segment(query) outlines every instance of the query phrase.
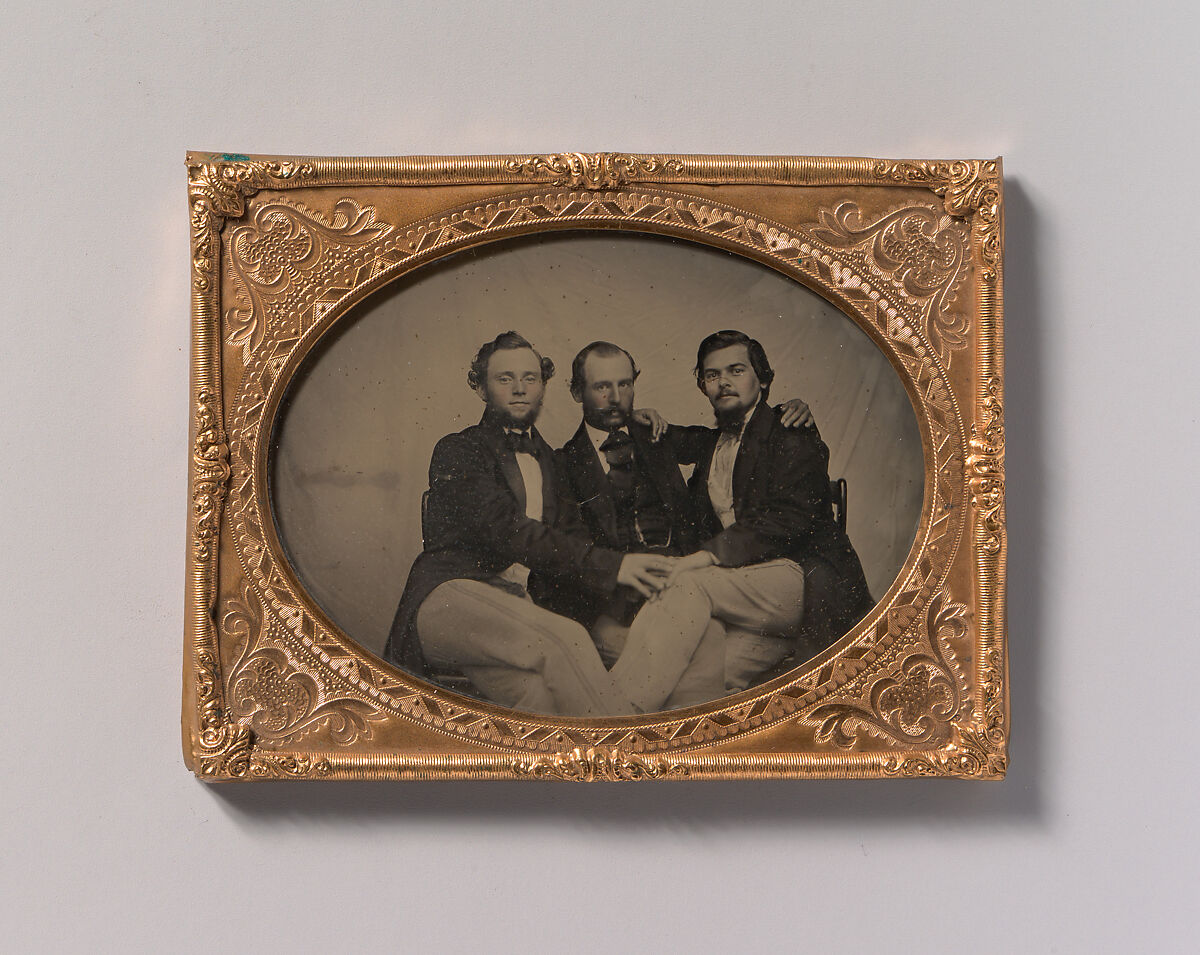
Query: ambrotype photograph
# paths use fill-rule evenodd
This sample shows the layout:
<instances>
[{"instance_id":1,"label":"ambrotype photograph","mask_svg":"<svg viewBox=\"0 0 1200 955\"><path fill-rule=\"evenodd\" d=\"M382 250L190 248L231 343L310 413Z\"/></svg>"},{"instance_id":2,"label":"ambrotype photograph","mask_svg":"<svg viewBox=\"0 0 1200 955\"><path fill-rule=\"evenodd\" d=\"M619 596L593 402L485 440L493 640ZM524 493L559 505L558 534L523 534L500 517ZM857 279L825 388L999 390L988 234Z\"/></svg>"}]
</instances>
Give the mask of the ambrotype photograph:
<instances>
[{"instance_id":1,"label":"ambrotype photograph","mask_svg":"<svg viewBox=\"0 0 1200 955\"><path fill-rule=\"evenodd\" d=\"M297 577L328 619L363 649L410 674L457 694L535 715L602 718L677 710L737 694L805 665L849 633L892 585L912 547L921 517L924 472L921 433L912 402L890 360L848 315L804 285L756 261L684 239L610 231L567 231L508 239L461 252L397 279L360 302L306 355L283 398L271 439L269 494L280 542Z\"/></svg>"},{"instance_id":2,"label":"ambrotype photograph","mask_svg":"<svg viewBox=\"0 0 1200 955\"><path fill-rule=\"evenodd\" d=\"M607 780L941 776L997 780L1007 766L1001 161L571 153L445 157L268 157L191 152L187 161L192 257L192 356L183 722L187 764L204 779L520 779Z\"/></svg>"}]
</instances>

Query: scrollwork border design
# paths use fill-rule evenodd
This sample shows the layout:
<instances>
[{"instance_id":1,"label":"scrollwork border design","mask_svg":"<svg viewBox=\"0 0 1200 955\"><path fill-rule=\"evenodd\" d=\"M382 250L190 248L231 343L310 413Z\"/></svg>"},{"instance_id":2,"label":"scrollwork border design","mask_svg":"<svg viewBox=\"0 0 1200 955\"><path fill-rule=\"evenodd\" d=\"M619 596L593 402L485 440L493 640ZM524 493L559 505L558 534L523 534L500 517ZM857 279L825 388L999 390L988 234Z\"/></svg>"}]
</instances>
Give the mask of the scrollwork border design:
<instances>
[{"instance_id":1,"label":"scrollwork border design","mask_svg":"<svg viewBox=\"0 0 1200 955\"><path fill-rule=\"evenodd\" d=\"M384 718L378 709L362 700L349 697L329 698L320 680L297 663L287 648L288 641L272 634L256 591L246 578L237 597L228 601L228 608L222 618L222 631L233 641L242 640L241 649L227 679L228 710L231 716L253 731L257 744L272 747L296 742L320 730L336 745L347 745L371 736L371 724Z\"/></svg>"},{"instance_id":2,"label":"scrollwork border design","mask_svg":"<svg viewBox=\"0 0 1200 955\"><path fill-rule=\"evenodd\" d=\"M956 220L927 205L907 205L889 212L875 221L863 222L857 203L843 202L835 209L821 211L820 221L808 230L830 248L850 254L859 249L867 268L905 291L909 296L925 301L922 309L925 335L935 347L942 361L949 367L952 351L966 347L969 330L969 316L956 300L956 294L964 278L969 256L969 242L962 227L954 224Z\"/></svg>"},{"instance_id":3,"label":"scrollwork border design","mask_svg":"<svg viewBox=\"0 0 1200 955\"><path fill-rule=\"evenodd\" d=\"M1004 435L1002 385L999 376L992 375L984 382L983 393L980 403L980 420L973 426L968 461L968 476L973 505L976 509L980 525L982 547L987 554L993 556L1000 553L1005 524L1004 515L1005 481L1004 476Z\"/></svg>"},{"instance_id":4,"label":"scrollwork border design","mask_svg":"<svg viewBox=\"0 0 1200 955\"><path fill-rule=\"evenodd\" d=\"M883 654L939 585L957 542L963 511L955 502L964 453L961 446L962 425L934 348L922 337L919 302L880 294L869 279L806 241L802 233L751 218L731 208L668 193L564 191L526 194L445 214L393 234L349 265L328 275L330 293L317 296L300 317L299 341L293 312L267 318L267 336L252 354L233 402L232 445L235 472L248 476L236 483L232 506L233 537L246 573L263 592L264 603L288 608L295 654L345 662L349 651L331 627L304 611L304 602L271 541L269 517L260 511L265 463L262 421L271 419L273 402L289 376L277 357L284 344L299 355L348 304L404 271L486 235L498 237L541 225L565 227L596 221L718 238L774 259L850 304L901 359L929 416L938 460L933 499L947 502L940 516L930 521L926 559L911 570L903 606L895 604L849 646L802 682L765 693L748 705L729 706L701 718L668 720L632 731L592 732L533 717L522 719L520 726L468 706L454 705L430 695L419 684L395 680L368 660L355 660L352 675L337 673L388 710L482 743L539 750L589 746L599 743L649 752L699 746L778 723L840 686L853 683L865 665ZM372 276L365 287L357 276Z\"/></svg>"},{"instance_id":5,"label":"scrollwork border design","mask_svg":"<svg viewBox=\"0 0 1200 955\"><path fill-rule=\"evenodd\" d=\"M236 289L233 305L224 313L227 344L242 346L244 360L262 339L261 316L269 299L278 299L303 282L319 263L328 268L329 251L352 252L376 240L391 228L375 222L373 208L362 209L352 198L337 201L328 218L285 202L272 202L257 206L250 221L233 229L227 239L229 272Z\"/></svg>"},{"instance_id":6,"label":"scrollwork border design","mask_svg":"<svg viewBox=\"0 0 1200 955\"><path fill-rule=\"evenodd\" d=\"M677 175L683 171L683 162L678 159L604 152L591 154L577 152L515 158L506 161L507 168L527 179L549 181L553 186L594 189L614 188L641 180L649 180Z\"/></svg>"},{"instance_id":7,"label":"scrollwork border design","mask_svg":"<svg viewBox=\"0 0 1200 955\"><path fill-rule=\"evenodd\" d=\"M930 601L922 620L922 647L905 656L893 673L885 673L870 686L867 703L838 703L821 705L805 714L804 720L818 725L817 741L829 741L842 748L852 748L860 728L901 745L942 744L948 740L969 693L964 675L951 641L962 638L967 631L966 618L969 612L965 605L946 601L940 593Z\"/></svg>"},{"instance_id":8,"label":"scrollwork border design","mask_svg":"<svg viewBox=\"0 0 1200 955\"><path fill-rule=\"evenodd\" d=\"M896 161L878 160L872 169L877 178L905 184L926 186L943 198L946 212L959 217L975 216L982 261L981 276L985 283L994 284L998 277L998 269L1002 248L1001 219L1000 160Z\"/></svg>"},{"instance_id":9,"label":"scrollwork border design","mask_svg":"<svg viewBox=\"0 0 1200 955\"><path fill-rule=\"evenodd\" d=\"M201 778L243 778L254 764L252 731L231 720L225 708L214 615L221 516L231 472L221 398L222 392L218 289L219 233L226 218L244 213L246 199L262 188L302 180L313 172L310 164L271 160L195 159L189 155L187 164L192 253L191 260L193 335L191 378L195 397L189 475L189 533L190 547L186 601L189 660L185 655L184 668L196 677L191 685L185 678L184 729L192 733L192 746L185 754ZM186 711L193 705L194 717Z\"/></svg>"},{"instance_id":10,"label":"scrollwork border design","mask_svg":"<svg viewBox=\"0 0 1200 955\"><path fill-rule=\"evenodd\" d=\"M211 388L203 387L196 396L195 432L192 461L195 477L192 499L194 523L193 545L197 559L203 563L212 559L219 532L220 515L226 496L230 472L229 449L216 404L218 397Z\"/></svg>"},{"instance_id":11,"label":"scrollwork border design","mask_svg":"<svg viewBox=\"0 0 1200 955\"><path fill-rule=\"evenodd\" d=\"M512 772L519 778L549 778L575 782L651 780L688 777L688 766L667 758L649 758L617 748L605 747L577 747L569 752L516 759L511 764Z\"/></svg>"},{"instance_id":12,"label":"scrollwork border design","mask_svg":"<svg viewBox=\"0 0 1200 955\"><path fill-rule=\"evenodd\" d=\"M188 161L193 230L194 402L192 554L189 559L189 631L194 637L191 667L196 676L193 766L204 778L333 777L373 774L335 754L267 752L248 724L231 719L224 705L213 605L217 549L226 494L244 494L259 451L234 424L226 437L220 397L220 328L216 284L222 224L227 217L246 217L258 189L343 183L430 181L437 165L443 180L512 182L514 177L564 183L634 185L634 180L670 182L812 181L827 185L838 167L846 184L886 179L901 185L923 185L944 198L947 213L974 216L973 251L983 285L992 285L990 319L998 340L999 294L996 287L1001 246L998 163L913 163L849 160L756 159L752 157L633 157L637 162L616 162L623 154L552 154L546 157L469 157L459 160L340 161L335 175L328 160L216 159ZM984 779L1004 774L1007 726L1002 616L989 625L992 638L978 664L978 722L954 722L939 747L900 754L851 753L844 759L821 756L731 758L702 756L706 748L732 735L796 718L821 700L822 686L846 698L864 693L863 672L896 665L915 614L896 604L852 642L852 653L836 654L754 701L663 727L639 726L629 730L522 726L454 704L367 661L329 655L342 652L294 600L287 605L289 631L309 657L286 661L291 670L315 667L333 684L350 680L377 702L390 698L405 716L489 748L526 750L497 770L508 778L637 779L739 775L950 775ZM516 196L436 219L368 247L366 255L322 278L310 301L310 332L319 314L339 313L380 282L380 276L414 267L463 242L476 242L505 231L487 220L493 209L527 221L518 231L536 231L539 201L552 220L539 223L545 229L607 217L670 234L706 231L706 241L744 250L792 275L807 267L805 282L846 298L855 288L842 280L853 269L805 241L803 233L686 196L638 195L618 187L607 191ZM1003 441L1000 376L971 426L969 450L949 438L963 427L945 429L957 415L953 388L942 383L936 356L900 295L881 296L859 307L909 377L932 426L946 431L932 442L949 491L936 493L924 547L925 570L908 584L923 602L939 590L941 574L956 550L956 480L968 467L979 481L969 484L972 510L983 533L1003 533ZM664 205L653 221L638 218L647 199Z\"/></svg>"}]
</instances>

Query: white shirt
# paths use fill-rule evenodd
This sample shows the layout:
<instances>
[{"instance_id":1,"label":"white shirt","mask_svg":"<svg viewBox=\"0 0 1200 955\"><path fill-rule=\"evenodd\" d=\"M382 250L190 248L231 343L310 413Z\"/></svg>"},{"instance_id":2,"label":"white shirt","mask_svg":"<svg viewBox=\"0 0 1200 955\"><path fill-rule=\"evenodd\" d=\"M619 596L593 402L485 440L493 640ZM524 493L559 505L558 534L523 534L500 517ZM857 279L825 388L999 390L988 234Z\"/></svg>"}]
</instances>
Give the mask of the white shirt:
<instances>
[{"instance_id":1,"label":"white shirt","mask_svg":"<svg viewBox=\"0 0 1200 955\"><path fill-rule=\"evenodd\" d=\"M539 521L543 520L543 496L542 475L540 466L535 456L521 451L514 454L524 485L526 500L525 512L527 517ZM499 576L523 587L527 587L530 572L528 567L519 563L514 563L504 570ZM515 429L506 429L507 433L520 433Z\"/></svg>"},{"instance_id":2,"label":"white shirt","mask_svg":"<svg viewBox=\"0 0 1200 955\"><path fill-rule=\"evenodd\" d=\"M709 470L707 486L709 497L715 513L724 528L730 527L736 520L733 503L733 472L741 442L752 411L743 420L740 430L736 433L722 431L717 442Z\"/></svg>"},{"instance_id":3,"label":"white shirt","mask_svg":"<svg viewBox=\"0 0 1200 955\"><path fill-rule=\"evenodd\" d=\"M609 437L611 432L598 429L585 422L586 429L597 454L603 472L607 475L611 468L606 455L600 450L602 445ZM622 427L617 430L629 435L628 427Z\"/></svg>"}]
</instances>

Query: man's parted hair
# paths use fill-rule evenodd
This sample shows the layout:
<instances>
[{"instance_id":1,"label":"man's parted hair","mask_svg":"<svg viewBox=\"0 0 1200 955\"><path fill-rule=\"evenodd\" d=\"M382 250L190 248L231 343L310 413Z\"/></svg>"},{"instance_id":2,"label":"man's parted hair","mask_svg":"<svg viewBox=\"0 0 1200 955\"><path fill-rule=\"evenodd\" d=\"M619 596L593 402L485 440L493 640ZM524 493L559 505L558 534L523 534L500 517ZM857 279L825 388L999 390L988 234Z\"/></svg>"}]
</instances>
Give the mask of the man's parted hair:
<instances>
[{"instance_id":1,"label":"man's parted hair","mask_svg":"<svg viewBox=\"0 0 1200 955\"><path fill-rule=\"evenodd\" d=\"M587 358L594 353L599 357L614 357L621 355L627 357L631 365L633 378L635 382L640 372L633 357L628 351L610 342L604 341L594 341L583 348L575 357L572 363L570 384L569 386L571 394L576 397L581 395L586 384L584 369Z\"/></svg>"},{"instance_id":2,"label":"man's parted hair","mask_svg":"<svg viewBox=\"0 0 1200 955\"><path fill-rule=\"evenodd\" d=\"M694 372L699 389L704 390L703 367L706 357L712 352L740 344L746 346L750 363L760 383L764 401L769 395L770 386L775 376L762 345L756 340L737 330L722 330L709 335L701 343L698 349L696 365Z\"/></svg>"},{"instance_id":3,"label":"man's parted hair","mask_svg":"<svg viewBox=\"0 0 1200 955\"><path fill-rule=\"evenodd\" d=\"M487 378L487 369L490 358L496 351L528 349L539 359L542 382L547 381L554 376L555 368L553 360L542 356L530 342L518 333L510 330L499 335L492 341L484 344L480 347L471 363L467 376L468 385L473 389L484 385Z\"/></svg>"}]
</instances>

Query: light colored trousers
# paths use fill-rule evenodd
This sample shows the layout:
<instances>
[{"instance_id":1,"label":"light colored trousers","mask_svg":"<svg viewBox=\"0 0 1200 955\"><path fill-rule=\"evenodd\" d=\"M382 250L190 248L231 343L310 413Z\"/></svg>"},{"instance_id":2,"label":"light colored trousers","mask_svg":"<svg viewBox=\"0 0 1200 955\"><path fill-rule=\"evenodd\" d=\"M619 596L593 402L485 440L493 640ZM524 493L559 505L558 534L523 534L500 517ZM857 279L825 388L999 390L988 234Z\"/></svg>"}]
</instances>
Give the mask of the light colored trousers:
<instances>
[{"instance_id":1,"label":"light colored trousers","mask_svg":"<svg viewBox=\"0 0 1200 955\"><path fill-rule=\"evenodd\" d=\"M690 705L745 689L753 680L783 660L795 645L791 635L804 615L804 572L793 560L780 559L760 564L733 568L714 566L681 575L677 582L643 605L629 630L628 641L612 671L615 676L622 667L628 646L655 633L663 644L681 646L698 643L698 648L680 683L680 690L686 690ZM603 636L620 639L615 630ZM641 698L634 692L633 700L640 703Z\"/></svg>"},{"instance_id":2,"label":"light colored trousers","mask_svg":"<svg viewBox=\"0 0 1200 955\"><path fill-rule=\"evenodd\" d=\"M479 580L453 579L438 586L421 604L415 623L426 659L435 668L453 667L460 670L491 701L526 712L574 716L618 716L682 706L712 698L708 676L723 660L724 633L719 626L673 629L659 633L655 619L634 625L623 651L611 673L607 671L587 630L571 619L552 613L523 598Z\"/></svg>"}]
</instances>

